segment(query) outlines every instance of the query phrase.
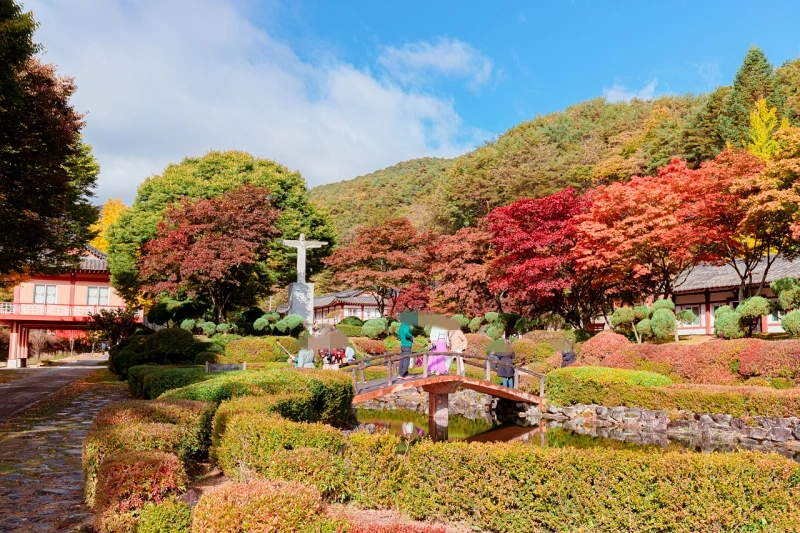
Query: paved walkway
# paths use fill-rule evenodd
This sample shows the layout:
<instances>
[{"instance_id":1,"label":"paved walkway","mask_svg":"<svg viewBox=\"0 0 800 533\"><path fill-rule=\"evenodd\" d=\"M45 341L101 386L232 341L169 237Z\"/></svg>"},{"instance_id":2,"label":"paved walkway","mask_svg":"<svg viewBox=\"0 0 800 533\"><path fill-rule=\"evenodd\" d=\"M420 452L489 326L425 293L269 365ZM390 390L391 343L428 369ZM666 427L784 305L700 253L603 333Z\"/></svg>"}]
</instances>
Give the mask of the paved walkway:
<instances>
[{"instance_id":1,"label":"paved walkway","mask_svg":"<svg viewBox=\"0 0 800 533\"><path fill-rule=\"evenodd\" d=\"M31 368L28 372L35 372L32 376L24 379L0 385L0 422L5 421L33 404L62 389L75 380L86 376L92 372L101 368L100 363L104 362L107 358L97 358L66 362L58 366L51 367Z\"/></svg>"},{"instance_id":2,"label":"paved walkway","mask_svg":"<svg viewBox=\"0 0 800 533\"><path fill-rule=\"evenodd\" d=\"M65 533L74 531L92 514L83 502L82 442L97 412L108 404L128 397L127 387L104 384L73 384L30 410L23 412L0 425L0 532L52 532ZM42 397L99 368L84 361L63 368L43 369L43 376L29 383ZM9 390L3 385L0 389L0 402L5 403L9 397ZM28 379L12 384L17 388ZM37 394L25 394L29 401Z\"/></svg>"}]
</instances>

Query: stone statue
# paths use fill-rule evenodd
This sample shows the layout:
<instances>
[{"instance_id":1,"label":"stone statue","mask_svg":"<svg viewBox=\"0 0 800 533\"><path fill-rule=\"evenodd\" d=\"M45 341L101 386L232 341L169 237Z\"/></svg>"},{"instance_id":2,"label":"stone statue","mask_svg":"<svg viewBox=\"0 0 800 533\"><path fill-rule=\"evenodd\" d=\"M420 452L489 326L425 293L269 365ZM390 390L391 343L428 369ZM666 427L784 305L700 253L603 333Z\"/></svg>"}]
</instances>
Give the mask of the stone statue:
<instances>
[{"instance_id":1,"label":"stone statue","mask_svg":"<svg viewBox=\"0 0 800 533\"><path fill-rule=\"evenodd\" d=\"M295 314L304 318L307 327L312 326L314 319L314 290L313 283L306 283L306 250L310 248L321 248L329 243L322 241L306 241L304 234L301 233L298 240L277 240L283 245L297 248L297 282L289 284L289 314Z\"/></svg>"},{"instance_id":2,"label":"stone statue","mask_svg":"<svg viewBox=\"0 0 800 533\"><path fill-rule=\"evenodd\" d=\"M286 246L297 248L297 283L306 283L306 249L313 248L320 248L327 245L328 243L324 241L306 241L303 233L301 233L299 239L300 240L279 240L280 243Z\"/></svg>"}]
</instances>

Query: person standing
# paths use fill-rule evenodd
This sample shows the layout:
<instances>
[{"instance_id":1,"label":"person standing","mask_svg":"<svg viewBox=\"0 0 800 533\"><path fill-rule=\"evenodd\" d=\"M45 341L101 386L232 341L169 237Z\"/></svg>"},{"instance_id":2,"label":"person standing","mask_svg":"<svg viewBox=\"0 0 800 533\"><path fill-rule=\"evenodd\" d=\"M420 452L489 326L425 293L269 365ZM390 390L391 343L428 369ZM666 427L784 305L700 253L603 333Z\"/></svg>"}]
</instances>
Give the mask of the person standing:
<instances>
[{"instance_id":1,"label":"person standing","mask_svg":"<svg viewBox=\"0 0 800 533\"><path fill-rule=\"evenodd\" d=\"M514 375L513 360L515 356L514 350L512 345L509 341L505 341L502 350L497 352L496 355L499 363L506 363L497 365L497 375L502 378L502 385L505 387L514 388Z\"/></svg>"},{"instance_id":2,"label":"person standing","mask_svg":"<svg viewBox=\"0 0 800 533\"><path fill-rule=\"evenodd\" d=\"M407 316L405 317L401 317L402 322L398 330L398 336L400 341L401 355L406 355L400 360L399 377L402 379L407 379L408 377L409 364L413 346L414 339L409 321Z\"/></svg>"},{"instance_id":3,"label":"person standing","mask_svg":"<svg viewBox=\"0 0 800 533\"><path fill-rule=\"evenodd\" d=\"M449 330L449 337L450 351L459 354L464 353L468 346L468 342L462 330L461 329ZM456 356L457 370L457 375L465 376L465 371L463 356L458 355Z\"/></svg>"}]
</instances>

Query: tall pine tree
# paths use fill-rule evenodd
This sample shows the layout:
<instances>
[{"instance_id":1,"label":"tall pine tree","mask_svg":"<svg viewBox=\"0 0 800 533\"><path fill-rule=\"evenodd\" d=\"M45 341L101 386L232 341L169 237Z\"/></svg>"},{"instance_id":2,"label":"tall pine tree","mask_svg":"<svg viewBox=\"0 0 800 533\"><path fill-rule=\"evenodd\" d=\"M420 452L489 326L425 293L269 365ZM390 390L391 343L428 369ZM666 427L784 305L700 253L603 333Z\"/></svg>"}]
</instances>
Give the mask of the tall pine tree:
<instances>
[{"instance_id":1,"label":"tall pine tree","mask_svg":"<svg viewBox=\"0 0 800 533\"><path fill-rule=\"evenodd\" d=\"M750 114L758 100L765 99L769 107L777 108L778 116L783 117L783 99L780 93L776 89L776 77L772 66L761 49L754 45L748 51L741 66L736 75L733 86L726 96L722 108L718 123L720 135L726 143L736 147L743 147L748 140L748 132L750 125Z\"/></svg>"},{"instance_id":2,"label":"tall pine tree","mask_svg":"<svg viewBox=\"0 0 800 533\"><path fill-rule=\"evenodd\" d=\"M718 123L724 101L731 88L726 85L718 88L709 95L705 105L687 119L682 130L683 156L691 168L698 168L701 162L713 159L725 146L725 142L721 135Z\"/></svg>"}]
</instances>

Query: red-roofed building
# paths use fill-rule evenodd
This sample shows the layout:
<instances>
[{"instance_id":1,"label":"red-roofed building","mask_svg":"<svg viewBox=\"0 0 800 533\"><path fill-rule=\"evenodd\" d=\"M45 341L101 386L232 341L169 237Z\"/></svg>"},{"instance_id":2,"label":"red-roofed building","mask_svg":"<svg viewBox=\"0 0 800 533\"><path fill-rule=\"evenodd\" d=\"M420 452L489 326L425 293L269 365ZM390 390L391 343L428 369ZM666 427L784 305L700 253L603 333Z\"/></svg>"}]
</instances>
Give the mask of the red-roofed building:
<instances>
[{"instance_id":1,"label":"red-roofed building","mask_svg":"<svg viewBox=\"0 0 800 533\"><path fill-rule=\"evenodd\" d=\"M359 289L352 289L315 297L314 302L314 322L320 324L334 324L349 316L354 316L364 320L381 317L376 299L367 291ZM288 304L275 309L279 314L284 315L288 312Z\"/></svg>"},{"instance_id":2,"label":"red-roofed building","mask_svg":"<svg viewBox=\"0 0 800 533\"><path fill-rule=\"evenodd\" d=\"M0 322L10 327L8 368L27 367L29 331L33 329L58 330L87 330L90 323L89 314L105 309L111 310L126 307L125 302L111 286L106 254L88 245L77 270L59 275L35 275L14 287L14 302L0 302Z\"/></svg>"}]
</instances>

